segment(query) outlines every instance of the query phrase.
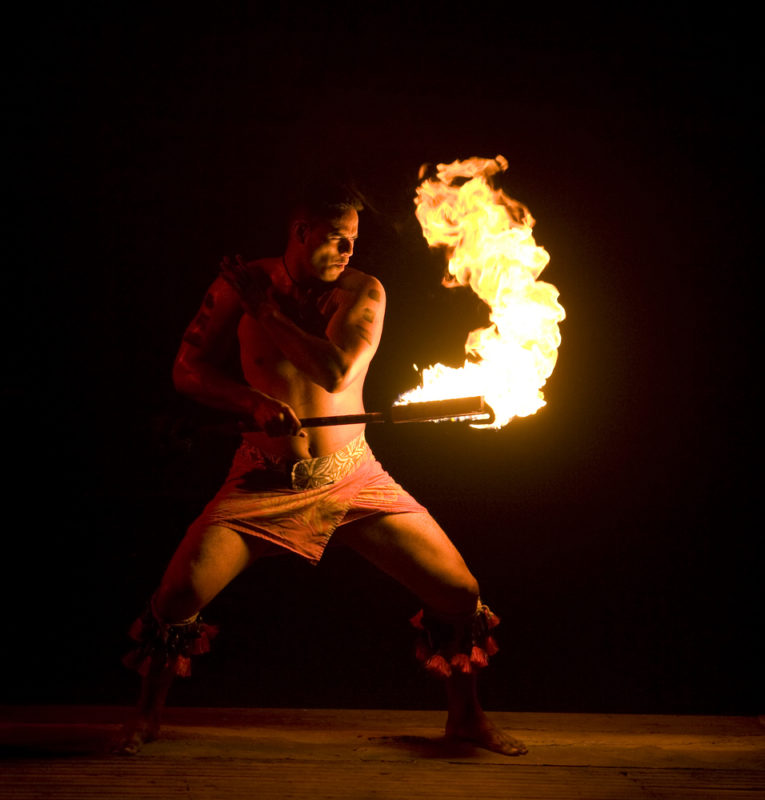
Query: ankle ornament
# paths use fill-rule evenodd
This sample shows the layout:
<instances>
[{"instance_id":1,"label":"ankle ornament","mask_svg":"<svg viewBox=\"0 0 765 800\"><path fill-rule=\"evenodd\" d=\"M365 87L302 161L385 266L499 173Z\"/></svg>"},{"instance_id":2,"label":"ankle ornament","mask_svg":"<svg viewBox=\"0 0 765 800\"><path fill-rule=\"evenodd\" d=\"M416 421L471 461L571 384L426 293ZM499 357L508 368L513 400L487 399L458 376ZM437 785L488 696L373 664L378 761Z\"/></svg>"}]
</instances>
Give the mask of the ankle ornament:
<instances>
[{"instance_id":1,"label":"ankle ornament","mask_svg":"<svg viewBox=\"0 0 765 800\"><path fill-rule=\"evenodd\" d=\"M135 670L144 677L151 673L157 673L169 668L176 676L187 677L191 675L191 657L210 651L210 641L218 634L218 628L204 622L199 614L177 623L168 623L162 620L154 609L154 597L146 609L134 622L129 631L129 635L138 645L124 656L123 663L129 668Z\"/></svg>"},{"instance_id":2,"label":"ankle ornament","mask_svg":"<svg viewBox=\"0 0 765 800\"><path fill-rule=\"evenodd\" d=\"M488 665L489 658L498 651L498 647L490 631L499 624L500 620L490 609L479 600L476 611L468 617L445 619L425 610L421 610L409 621L417 631L415 655L417 659L429 673L447 679L456 671L463 674L471 674Z\"/></svg>"}]
</instances>

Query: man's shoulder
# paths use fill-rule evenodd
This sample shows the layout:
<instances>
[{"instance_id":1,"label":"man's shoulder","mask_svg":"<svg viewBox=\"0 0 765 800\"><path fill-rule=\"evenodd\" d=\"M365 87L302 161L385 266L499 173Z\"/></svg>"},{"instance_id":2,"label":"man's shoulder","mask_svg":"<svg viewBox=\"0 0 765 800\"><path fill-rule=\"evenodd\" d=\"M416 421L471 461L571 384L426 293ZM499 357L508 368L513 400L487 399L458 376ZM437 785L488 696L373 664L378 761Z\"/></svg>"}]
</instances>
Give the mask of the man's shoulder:
<instances>
[{"instance_id":1,"label":"man's shoulder","mask_svg":"<svg viewBox=\"0 0 765 800\"><path fill-rule=\"evenodd\" d=\"M337 282L339 288L358 293L364 291L375 290L382 295L383 291L383 285L377 278L352 267L346 267Z\"/></svg>"},{"instance_id":2,"label":"man's shoulder","mask_svg":"<svg viewBox=\"0 0 765 800\"><path fill-rule=\"evenodd\" d=\"M278 268L281 263L281 259L277 257L264 257L248 261L244 264L248 270L260 270L272 275Z\"/></svg>"}]
</instances>

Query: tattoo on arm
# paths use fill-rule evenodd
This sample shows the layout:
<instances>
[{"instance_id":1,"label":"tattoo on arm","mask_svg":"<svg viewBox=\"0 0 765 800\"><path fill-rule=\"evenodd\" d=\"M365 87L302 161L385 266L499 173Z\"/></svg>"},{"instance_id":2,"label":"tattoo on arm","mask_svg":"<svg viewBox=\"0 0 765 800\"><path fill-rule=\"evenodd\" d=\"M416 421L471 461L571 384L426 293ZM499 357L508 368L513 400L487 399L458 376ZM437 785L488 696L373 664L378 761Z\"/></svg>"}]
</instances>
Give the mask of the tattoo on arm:
<instances>
[{"instance_id":1,"label":"tattoo on arm","mask_svg":"<svg viewBox=\"0 0 765 800\"><path fill-rule=\"evenodd\" d=\"M372 339L370 333L362 326L357 324L355 326L358 333L361 338L369 344L372 345Z\"/></svg>"},{"instance_id":2,"label":"tattoo on arm","mask_svg":"<svg viewBox=\"0 0 765 800\"><path fill-rule=\"evenodd\" d=\"M373 325L377 316L377 310L372 307L370 303L366 301L361 311L359 321L355 324L355 328L359 336L369 345L373 345L374 337ZM369 288L366 294L367 298L374 303L379 303L382 299L381 291L376 288Z\"/></svg>"},{"instance_id":3,"label":"tattoo on arm","mask_svg":"<svg viewBox=\"0 0 765 800\"><path fill-rule=\"evenodd\" d=\"M201 347L204 340L204 336L215 302L213 294L209 291L203 302L202 307L186 331L183 338L184 341L196 347Z\"/></svg>"}]
</instances>

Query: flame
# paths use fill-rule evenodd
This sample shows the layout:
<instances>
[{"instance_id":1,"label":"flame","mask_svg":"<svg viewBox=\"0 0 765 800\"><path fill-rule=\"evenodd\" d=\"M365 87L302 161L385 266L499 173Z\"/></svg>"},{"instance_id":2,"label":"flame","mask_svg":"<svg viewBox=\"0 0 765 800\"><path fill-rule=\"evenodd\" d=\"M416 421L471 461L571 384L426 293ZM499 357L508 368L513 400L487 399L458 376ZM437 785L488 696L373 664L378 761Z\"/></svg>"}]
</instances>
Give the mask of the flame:
<instances>
[{"instance_id":1,"label":"flame","mask_svg":"<svg viewBox=\"0 0 765 800\"><path fill-rule=\"evenodd\" d=\"M536 280L550 260L546 250L536 244L531 231L535 221L525 206L491 185L490 177L507 169L509 163L501 155L493 159L475 158L437 165L435 176L421 181L415 200L417 217L429 246L446 246L449 251L448 276L443 280L446 287L467 286L489 306L489 327L471 331L464 346L468 357L463 367L453 368L438 364L421 370L421 385L398 398L397 404L482 395L495 412L494 428L504 427L513 417L530 415L546 404L541 390L554 368L561 339L558 324L566 315L557 300L559 292L553 285Z\"/></svg>"}]
</instances>

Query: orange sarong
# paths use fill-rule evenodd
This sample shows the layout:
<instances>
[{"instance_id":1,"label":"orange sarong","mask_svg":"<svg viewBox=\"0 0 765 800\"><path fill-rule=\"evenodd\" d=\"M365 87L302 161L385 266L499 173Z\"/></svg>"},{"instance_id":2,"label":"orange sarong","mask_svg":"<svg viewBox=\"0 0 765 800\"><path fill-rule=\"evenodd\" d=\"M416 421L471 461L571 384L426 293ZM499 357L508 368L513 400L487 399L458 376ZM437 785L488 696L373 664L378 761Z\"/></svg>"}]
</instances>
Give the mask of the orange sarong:
<instances>
[{"instance_id":1,"label":"orange sarong","mask_svg":"<svg viewBox=\"0 0 765 800\"><path fill-rule=\"evenodd\" d=\"M199 525L220 525L244 534L256 536L304 557L314 564L318 563L333 533L338 526L375 514L386 513L425 512L425 508L395 482L375 458L362 434L342 449L328 456L291 462L276 460L244 441L240 446L225 483L194 524Z\"/></svg>"}]
</instances>

